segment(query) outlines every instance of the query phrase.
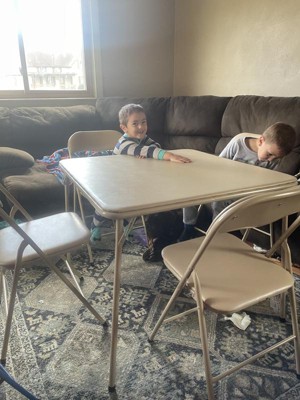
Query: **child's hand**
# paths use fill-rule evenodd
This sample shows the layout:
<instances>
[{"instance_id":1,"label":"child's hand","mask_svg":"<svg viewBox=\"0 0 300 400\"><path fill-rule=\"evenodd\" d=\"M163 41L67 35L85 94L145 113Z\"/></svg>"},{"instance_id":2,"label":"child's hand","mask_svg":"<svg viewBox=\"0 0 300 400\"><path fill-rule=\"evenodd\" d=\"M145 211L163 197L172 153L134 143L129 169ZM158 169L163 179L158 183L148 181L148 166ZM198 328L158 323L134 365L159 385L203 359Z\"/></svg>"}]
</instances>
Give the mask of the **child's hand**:
<instances>
[{"instance_id":1,"label":"child's hand","mask_svg":"<svg viewBox=\"0 0 300 400\"><path fill-rule=\"evenodd\" d=\"M168 151L169 156L169 158L168 156L169 161L181 163L189 163L192 161L189 158L176 154L169 152Z\"/></svg>"}]
</instances>

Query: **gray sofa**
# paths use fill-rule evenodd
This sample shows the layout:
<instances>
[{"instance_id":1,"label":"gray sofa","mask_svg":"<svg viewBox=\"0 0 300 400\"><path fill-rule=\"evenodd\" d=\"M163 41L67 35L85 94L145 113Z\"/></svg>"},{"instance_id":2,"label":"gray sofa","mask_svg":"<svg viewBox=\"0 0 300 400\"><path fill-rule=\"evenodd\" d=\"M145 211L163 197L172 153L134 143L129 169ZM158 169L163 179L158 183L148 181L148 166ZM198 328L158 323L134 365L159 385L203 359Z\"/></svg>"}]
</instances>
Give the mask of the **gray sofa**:
<instances>
[{"instance_id":1,"label":"gray sofa","mask_svg":"<svg viewBox=\"0 0 300 400\"><path fill-rule=\"evenodd\" d=\"M281 121L291 124L297 132L297 140L294 150L280 161L278 170L290 174L296 174L300 169L300 97L269 97L244 95L233 97L203 96L192 96L137 98L111 97L98 99L93 106L51 107L29 107L11 108L0 107L0 156L4 162L0 162L0 180L29 211L34 216L47 214L63 210L64 206L64 189L54 175L49 174L43 164L28 160L27 152L36 160L57 150L66 147L69 136L76 131L83 130L113 129L119 131L118 112L123 105L130 103L139 103L144 107L148 120L148 135L168 149L192 148L218 155L231 138L241 132L262 133L266 127L277 121ZM26 151L19 157L5 157L6 147ZM21 158L27 156L26 163L16 162Z\"/></svg>"}]
</instances>

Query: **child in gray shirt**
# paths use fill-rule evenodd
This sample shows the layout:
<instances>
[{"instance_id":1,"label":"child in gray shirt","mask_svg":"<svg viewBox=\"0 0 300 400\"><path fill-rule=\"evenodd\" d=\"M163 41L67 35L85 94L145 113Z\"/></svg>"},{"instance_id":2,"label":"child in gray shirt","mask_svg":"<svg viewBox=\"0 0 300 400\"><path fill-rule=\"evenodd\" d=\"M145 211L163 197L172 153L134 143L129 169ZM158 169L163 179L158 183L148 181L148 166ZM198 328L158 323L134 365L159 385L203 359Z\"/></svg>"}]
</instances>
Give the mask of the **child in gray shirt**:
<instances>
[{"instance_id":1,"label":"child in gray shirt","mask_svg":"<svg viewBox=\"0 0 300 400\"><path fill-rule=\"evenodd\" d=\"M266 129L261 135L257 135L249 133L242 133L235 136L231 140L219 155L221 157L270 169L275 169L280 159L289 153L293 149L296 138L296 133L293 127L287 124L281 122L277 122ZM198 211L198 207L189 207L183 209L183 214L184 230L177 241L183 241L188 240L197 236L197 232L194 228L197 221ZM225 200L227 201L212 202L213 218L215 218L224 208L230 204L234 200Z\"/></svg>"}]
</instances>

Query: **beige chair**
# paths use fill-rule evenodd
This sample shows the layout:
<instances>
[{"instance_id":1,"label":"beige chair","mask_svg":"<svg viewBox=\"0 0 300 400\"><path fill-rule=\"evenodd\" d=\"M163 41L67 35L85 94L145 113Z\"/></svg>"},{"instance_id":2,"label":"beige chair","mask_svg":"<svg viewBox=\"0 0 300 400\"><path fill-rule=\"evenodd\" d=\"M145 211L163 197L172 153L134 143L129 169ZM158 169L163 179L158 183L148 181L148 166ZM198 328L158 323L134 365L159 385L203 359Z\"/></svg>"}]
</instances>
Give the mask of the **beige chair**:
<instances>
[{"instance_id":1,"label":"beige chair","mask_svg":"<svg viewBox=\"0 0 300 400\"><path fill-rule=\"evenodd\" d=\"M163 249L162 253L165 264L170 271L179 281L178 285L148 339L152 341L161 324L197 310L207 386L209 400L214 399L213 384L219 380L274 349L290 341L294 341L297 374L300 374L300 345L294 284L289 250L286 239L300 224L300 216L291 227L287 229L287 215L298 212L300 208L300 186L293 189L251 196L237 201L225 209L217 216L208 229L206 236L171 245ZM213 376L209 354L209 348L204 311L205 306L215 313L228 314L237 313L268 298L286 293L289 295L293 329L293 334L226 371ZM266 255L257 252L244 242L228 232L249 227L265 225L279 219L283 219L284 234ZM185 285L190 288L196 303L196 308L171 318L165 319L169 310ZM279 246L281 246L282 266L270 258Z\"/></svg>"},{"instance_id":2,"label":"beige chair","mask_svg":"<svg viewBox=\"0 0 300 400\"><path fill-rule=\"evenodd\" d=\"M79 131L70 136L68 143L68 149L70 158L74 157L74 153L81 151L93 151L98 152L110 150L113 150L116 144L122 135L120 132L112 130L100 130L98 131ZM73 194L77 193L74 197L74 211L76 211L76 197L77 197L79 205L81 216L83 221L85 221L86 217L84 212L80 190L77 187ZM135 226L136 218L134 218L129 221L129 224L125 227L124 232L125 236L127 237ZM88 245L88 250L91 262L93 259L90 245ZM146 233L146 228L145 221L142 215L142 220L143 226Z\"/></svg>"},{"instance_id":3,"label":"beige chair","mask_svg":"<svg viewBox=\"0 0 300 400\"><path fill-rule=\"evenodd\" d=\"M58 276L72 291L88 310L105 326L106 322L84 297L73 273L73 269L67 260L65 254L73 252L89 242L90 233L77 214L68 212L61 213L34 220L30 216L15 198L0 184L0 193L6 197L8 204L12 204L10 215L0 206L0 218L7 223L7 227L0 230L0 293L3 297L5 306L6 320L0 364L5 365L11 327L14 306L20 270L29 266L37 260L40 260L52 269ZM56 264L59 259L63 259L66 264L69 271L74 278L75 286L60 270ZM9 302L8 299L8 288L6 283L5 274L10 271L13 273L13 280ZM18 218L20 214L25 221L17 225L14 218L15 214Z\"/></svg>"},{"instance_id":4,"label":"beige chair","mask_svg":"<svg viewBox=\"0 0 300 400\"><path fill-rule=\"evenodd\" d=\"M122 136L120 132L112 130L96 130L92 131L78 131L71 135L68 140L68 150L70 158L74 157L76 152L87 151L93 151L98 152L110 150L113 150L116 144L120 138ZM80 191L77 187L75 190L74 188L73 207L73 211L76 212L76 204L78 199L79 208L82 219L85 223L86 219ZM90 260L92 263L93 258L90 244L88 242L87 246Z\"/></svg>"},{"instance_id":5,"label":"beige chair","mask_svg":"<svg viewBox=\"0 0 300 400\"><path fill-rule=\"evenodd\" d=\"M122 136L120 132L111 130L102 130L96 131L80 131L76 132L69 137L68 142L68 150L70 158L74 157L76 152L87 151L93 151L97 152L106 151L112 151L120 138ZM81 215L84 221L84 213L80 193L77 188L77 197L79 204ZM74 209L76 212L76 196L75 198Z\"/></svg>"},{"instance_id":6,"label":"beige chair","mask_svg":"<svg viewBox=\"0 0 300 400\"><path fill-rule=\"evenodd\" d=\"M68 141L68 149L70 157L74 157L73 156L75 152L92 150L98 152L98 151L113 150L116 144L122 135L120 132L112 130L96 130L94 131L78 131L71 135Z\"/></svg>"}]
</instances>

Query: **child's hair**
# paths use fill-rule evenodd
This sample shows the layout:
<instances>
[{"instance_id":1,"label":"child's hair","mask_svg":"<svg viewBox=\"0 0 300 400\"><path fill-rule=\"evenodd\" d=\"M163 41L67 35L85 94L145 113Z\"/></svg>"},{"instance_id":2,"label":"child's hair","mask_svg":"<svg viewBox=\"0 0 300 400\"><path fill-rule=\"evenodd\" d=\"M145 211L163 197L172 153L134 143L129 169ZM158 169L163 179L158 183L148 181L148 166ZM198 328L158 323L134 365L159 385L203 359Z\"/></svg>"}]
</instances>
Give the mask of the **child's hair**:
<instances>
[{"instance_id":1,"label":"child's hair","mask_svg":"<svg viewBox=\"0 0 300 400\"><path fill-rule=\"evenodd\" d=\"M138 104L127 104L120 109L119 114L119 121L121 125L123 125L127 126L129 116L134 113L141 113L141 112L145 113L145 112L142 106Z\"/></svg>"},{"instance_id":2,"label":"child's hair","mask_svg":"<svg viewBox=\"0 0 300 400\"><path fill-rule=\"evenodd\" d=\"M281 122L277 122L267 128L262 134L265 139L267 143L272 143L276 144L281 151L282 151L283 155L287 155L293 148L295 144L296 138L296 134L295 129L291 126L285 123Z\"/></svg>"}]
</instances>

